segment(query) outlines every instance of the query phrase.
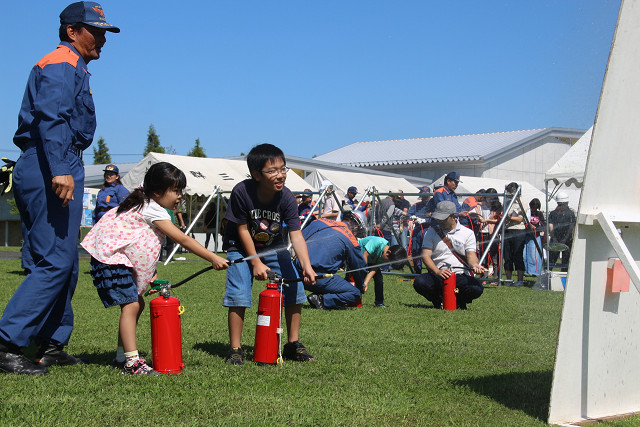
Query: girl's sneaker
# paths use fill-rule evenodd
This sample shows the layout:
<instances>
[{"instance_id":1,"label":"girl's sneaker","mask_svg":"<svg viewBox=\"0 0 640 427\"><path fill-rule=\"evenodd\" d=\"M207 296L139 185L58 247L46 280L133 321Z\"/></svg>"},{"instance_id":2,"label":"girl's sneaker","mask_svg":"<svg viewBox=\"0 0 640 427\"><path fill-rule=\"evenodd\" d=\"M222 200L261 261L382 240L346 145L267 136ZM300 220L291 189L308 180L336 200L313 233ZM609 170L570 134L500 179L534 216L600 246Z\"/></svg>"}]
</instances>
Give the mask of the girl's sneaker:
<instances>
[{"instance_id":1,"label":"girl's sneaker","mask_svg":"<svg viewBox=\"0 0 640 427\"><path fill-rule=\"evenodd\" d=\"M160 373L155 371L153 368L146 364L145 359L137 359L131 363L125 363L125 364L121 372L122 374L141 375L150 375L154 376L156 375L160 375Z\"/></svg>"}]
</instances>

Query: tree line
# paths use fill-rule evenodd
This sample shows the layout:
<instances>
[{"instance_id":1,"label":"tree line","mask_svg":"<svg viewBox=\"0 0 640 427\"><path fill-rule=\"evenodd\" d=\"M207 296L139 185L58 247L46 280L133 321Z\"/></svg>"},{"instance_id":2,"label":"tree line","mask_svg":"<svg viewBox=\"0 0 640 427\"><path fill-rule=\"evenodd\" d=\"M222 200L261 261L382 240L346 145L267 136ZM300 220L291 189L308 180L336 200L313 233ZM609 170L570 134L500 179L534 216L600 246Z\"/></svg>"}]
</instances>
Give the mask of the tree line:
<instances>
[{"instance_id":1,"label":"tree line","mask_svg":"<svg viewBox=\"0 0 640 427\"><path fill-rule=\"evenodd\" d=\"M165 147L161 145L159 136L153 124L150 124L147 134L147 141L143 153L143 157L151 152L171 154L176 154L175 149L171 146ZM104 138L101 136L93 147L94 160L92 164L108 164L112 163L111 155L110 154ZM204 149L200 144L200 139L196 138L194 147L187 153L187 156L196 157L207 157Z\"/></svg>"}]
</instances>

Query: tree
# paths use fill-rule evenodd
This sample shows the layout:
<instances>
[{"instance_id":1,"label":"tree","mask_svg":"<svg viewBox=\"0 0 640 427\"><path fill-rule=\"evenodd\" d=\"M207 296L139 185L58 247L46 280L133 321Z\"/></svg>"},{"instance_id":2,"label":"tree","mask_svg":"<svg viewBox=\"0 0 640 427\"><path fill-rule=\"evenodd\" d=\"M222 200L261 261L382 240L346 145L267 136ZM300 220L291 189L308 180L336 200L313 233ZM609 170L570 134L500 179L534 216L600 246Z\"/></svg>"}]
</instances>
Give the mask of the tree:
<instances>
[{"instance_id":1,"label":"tree","mask_svg":"<svg viewBox=\"0 0 640 427\"><path fill-rule=\"evenodd\" d=\"M94 159L93 164L108 164L112 163L111 157L109 153L108 147L107 147L104 139L101 135L97 142L97 149L95 145L93 148Z\"/></svg>"},{"instance_id":2,"label":"tree","mask_svg":"<svg viewBox=\"0 0 640 427\"><path fill-rule=\"evenodd\" d=\"M161 153L165 153L165 147L161 146L159 137L156 132L154 125L150 124L147 136L147 143L144 150L143 155L144 156L151 152Z\"/></svg>"},{"instance_id":3,"label":"tree","mask_svg":"<svg viewBox=\"0 0 640 427\"><path fill-rule=\"evenodd\" d=\"M195 145L187 155L187 156L196 157L202 157L206 158L207 157L204 150L200 145L200 139L196 137L195 144Z\"/></svg>"}]
</instances>

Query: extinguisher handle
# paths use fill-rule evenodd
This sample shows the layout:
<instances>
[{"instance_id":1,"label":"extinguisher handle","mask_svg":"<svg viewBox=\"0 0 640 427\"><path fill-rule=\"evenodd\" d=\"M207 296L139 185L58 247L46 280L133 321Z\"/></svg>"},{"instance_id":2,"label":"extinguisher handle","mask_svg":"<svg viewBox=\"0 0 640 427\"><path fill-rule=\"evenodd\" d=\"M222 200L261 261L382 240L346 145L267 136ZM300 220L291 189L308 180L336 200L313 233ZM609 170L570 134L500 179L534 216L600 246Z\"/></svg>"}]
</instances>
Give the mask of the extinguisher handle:
<instances>
[{"instance_id":1,"label":"extinguisher handle","mask_svg":"<svg viewBox=\"0 0 640 427\"><path fill-rule=\"evenodd\" d=\"M156 290L160 290L164 287L171 287L171 283L169 281L165 280L156 280L151 283L151 284L155 286L150 286L144 294L144 296L148 296L152 291Z\"/></svg>"}]
</instances>

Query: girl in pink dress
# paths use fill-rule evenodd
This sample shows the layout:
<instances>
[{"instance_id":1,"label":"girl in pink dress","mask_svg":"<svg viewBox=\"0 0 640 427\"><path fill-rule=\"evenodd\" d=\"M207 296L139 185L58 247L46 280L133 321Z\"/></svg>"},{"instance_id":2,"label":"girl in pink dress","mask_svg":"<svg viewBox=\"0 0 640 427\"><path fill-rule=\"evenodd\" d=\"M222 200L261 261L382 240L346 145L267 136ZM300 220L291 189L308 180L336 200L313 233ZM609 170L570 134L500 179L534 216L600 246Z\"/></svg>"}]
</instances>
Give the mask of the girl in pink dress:
<instances>
[{"instance_id":1,"label":"girl in pink dress","mask_svg":"<svg viewBox=\"0 0 640 427\"><path fill-rule=\"evenodd\" d=\"M113 364L122 370L122 374L154 375L158 374L138 355L136 339L137 322L144 308L143 294L153 280L157 279L156 266L165 236L170 238L191 252L210 262L216 270L226 269L228 265L226 260L209 251L192 238L186 235L173 224L167 210L173 210L182 198L182 192L186 185L186 177L182 171L169 163L161 162L151 166L145 176L143 186L134 190L119 206L108 211L87 235L81 244L91 255L91 274L99 295L105 307L121 306L117 354Z\"/></svg>"}]
</instances>

